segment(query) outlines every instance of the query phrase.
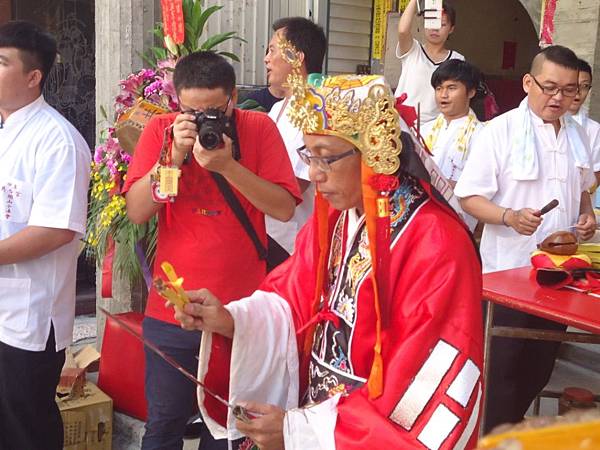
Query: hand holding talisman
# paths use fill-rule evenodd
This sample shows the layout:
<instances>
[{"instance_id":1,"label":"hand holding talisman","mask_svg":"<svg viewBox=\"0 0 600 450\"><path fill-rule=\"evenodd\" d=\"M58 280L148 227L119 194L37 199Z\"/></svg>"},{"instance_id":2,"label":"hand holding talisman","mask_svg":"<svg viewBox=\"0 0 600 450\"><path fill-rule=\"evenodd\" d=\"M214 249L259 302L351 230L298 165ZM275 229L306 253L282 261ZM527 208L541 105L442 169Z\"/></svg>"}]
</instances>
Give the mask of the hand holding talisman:
<instances>
[{"instance_id":1,"label":"hand holding talisman","mask_svg":"<svg viewBox=\"0 0 600 450\"><path fill-rule=\"evenodd\" d=\"M184 280L180 277L178 277L172 265L166 261L160 264L169 281L165 281L158 277L153 280L153 284L159 295L160 295L172 304L182 309L190 301L182 286Z\"/></svg>"}]
</instances>

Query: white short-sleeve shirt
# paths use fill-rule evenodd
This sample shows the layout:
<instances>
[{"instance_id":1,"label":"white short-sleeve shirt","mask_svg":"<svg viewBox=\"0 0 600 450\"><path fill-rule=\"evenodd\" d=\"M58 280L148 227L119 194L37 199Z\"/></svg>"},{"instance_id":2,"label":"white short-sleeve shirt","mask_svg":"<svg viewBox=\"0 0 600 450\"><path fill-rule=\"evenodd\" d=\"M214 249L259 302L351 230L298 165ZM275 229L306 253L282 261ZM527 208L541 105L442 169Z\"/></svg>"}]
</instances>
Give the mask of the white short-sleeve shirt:
<instances>
[{"instance_id":1,"label":"white short-sleeve shirt","mask_svg":"<svg viewBox=\"0 0 600 450\"><path fill-rule=\"evenodd\" d=\"M584 129L588 138L592 154L592 157L594 172L600 172L600 123L597 122L589 118L587 111L582 107L577 115L572 116Z\"/></svg>"},{"instance_id":2,"label":"white short-sleeve shirt","mask_svg":"<svg viewBox=\"0 0 600 450\"><path fill-rule=\"evenodd\" d=\"M471 145L470 155L455 190L455 194L460 198L476 195L485 197L497 205L514 209L528 208L539 209L554 199L559 200L559 206L545 215L542 224L532 236L519 235L514 229L501 225L485 224L480 249L485 273L530 265L530 254L544 238L553 232L566 229L578 222L581 193L593 185L594 179L592 170L577 167L564 126L557 135L552 124L545 123L531 112L539 166L539 176L537 180L519 181L513 179L511 157L512 135L522 132L522 119L518 110L512 110L488 122ZM583 128L576 126L583 140L587 142Z\"/></svg>"},{"instance_id":3,"label":"white short-sleeve shirt","mask_svg":"<svg viewBox=\"0 0 600 450\"><path fill-rule=\"evenodd\" d=\"M419 103L420 105L421 123L425 123L435 119L440 112L435 101L435 93L431 83L431 78L433 73L439 65L448 60L453 59L465 60L464 56L457 52L452 50L448 51L448 56L442 61L436 62L432 61L426 53L422 45L414 38L411 49L403 55L400 54L399 43L396 48L396 56L401 62L402 70L395 93L395 97L400 97L403 93L407 93L406 105L413 106L416 110Z\"/></svg>"},{"instance_id":4,"label":"white short-sleeve shirt","mask_svg":"<svg viewBox=\"0 0 600 450\"><path fill-rule=\"evenodd\" d=\"M289 253L293 253L296 236L313 212L315 190L312 182L308 189L302 193L302 203L296 206L294 216L287 222L282 222L265 215L267 233L280 245ZM309 166L302 161L296 150L304 145L303 134L300 129L293 126L290 121L287 114L289 102L284 99L274 104L268 116L275 122L282 137L296 177L303 180L309 180Z\"/></svg>"},{"instance_id":5,"label":"white short-sleeve shirt","mask_svg":"<svg viewBox=\"0 0 600 450\"><path fill-rule=\"evenodd\" d=\"M75 308L75 290L76 264L80 246L79 240L85 231L88 188L91 156L89 147L78 131L40 96L37 100L10 115L0 130L0 231L0 239L5 239L29 226L38 226L74 230L77 234L73 241L39 258L14 264L0 265L0 341L13 347L33 351L44 351L52 323L54 326L57 352L71 343Z\"/></svg>"},{"instance_id":6,"label":"white short-sleeve shirt","mask_svg":"<svg viewBox=\"0 0 600 450\"><path fill-rule=\"evenodd\" d=\"M466 142L466 148L464 152L460 151L457 141L461 131L467 124L468 116L466 116L447 122L442 116L443 124L433 147L434 148L430 148L434 160L446 178L452 181L458 181L469 155L470 146L481 129L483 125L478 121L475 122L475 128L468 142ZM421 128L421 134L426 140L433 128L436 120L424 124Z\"/></svg>"}]
</instances>

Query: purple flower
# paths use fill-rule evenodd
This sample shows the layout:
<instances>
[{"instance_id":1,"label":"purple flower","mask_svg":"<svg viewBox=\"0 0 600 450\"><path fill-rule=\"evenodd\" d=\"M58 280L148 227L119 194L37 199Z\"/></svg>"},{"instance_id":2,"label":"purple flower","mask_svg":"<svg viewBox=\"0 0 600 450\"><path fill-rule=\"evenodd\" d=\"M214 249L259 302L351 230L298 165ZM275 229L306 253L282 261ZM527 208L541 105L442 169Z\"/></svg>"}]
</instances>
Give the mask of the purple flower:
<instances>
[{"instance_id":1,"label":"purple flower","mask_svg":"<svg viewBox=\"0 0 600 450\"><path fill-rule=\"evenodd\" d=\"M125 164L129 165L132 159L132 156L126 152L122 150L120 154L121 159Z\"/></svg>"},{"instance_id":2,"label":"purple flower","mask_svg":"<svg viewBox=\"0 0 600 450\"><path fill-rule=\"evenodd\" d=\"M151 69L143 69L143 70L138 73L138 74L143 82L145 82L154 79L157 75L155 71Z\"/></svg>"},{"instance_id":3,"label":"purple flower","mask_svg":"<svg viewBox=\"0 0 600 450\"><path fill-rule=\"evenodd\" d=\"M158 79L149 84L144 90L144 98L148 98L154 95L159 94L163 87L163 81L159 79Z\"/></svg>"}]
</instances>

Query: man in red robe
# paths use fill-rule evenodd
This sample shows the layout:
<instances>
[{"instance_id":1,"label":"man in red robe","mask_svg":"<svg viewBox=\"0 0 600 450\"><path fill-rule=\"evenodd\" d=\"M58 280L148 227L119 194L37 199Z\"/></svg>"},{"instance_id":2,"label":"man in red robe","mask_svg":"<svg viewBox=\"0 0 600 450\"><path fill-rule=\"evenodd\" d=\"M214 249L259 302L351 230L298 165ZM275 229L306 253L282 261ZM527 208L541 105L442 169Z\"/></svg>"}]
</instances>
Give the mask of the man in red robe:
<instances>
[{"instance_id":1,"label":"man in red robe","mask_svg":"<svg viewBox=\"0 0 600 450\"><path fill-rule=\"evenodd\" d=\"M290 78L295 94L291 118L305 132L305 147L298 151L310 168L310 176L317 188L314 217L301 231L292 257L272 273L252 296L224 306L207 290L189 292L192 302L175 313L184 328L204 330L200 354L199 378L211 388L228 395L230 403L244 406L254 418L246 423L215 407L214 399L199 390L199 402L205 421L216 438L236 439L247 435L261 450L304 449L462 449L475 447L482 402L482 365L481 266L466 227L430 183L430 178L415 150L416 143L409 134L401 133L392 95L381 76L342 76L313 80L318 88ZM218 360L217 348L230 347L230 361ZM230 378L223 381L222 364L229 364Z\"/></svg>"}]
</instances>

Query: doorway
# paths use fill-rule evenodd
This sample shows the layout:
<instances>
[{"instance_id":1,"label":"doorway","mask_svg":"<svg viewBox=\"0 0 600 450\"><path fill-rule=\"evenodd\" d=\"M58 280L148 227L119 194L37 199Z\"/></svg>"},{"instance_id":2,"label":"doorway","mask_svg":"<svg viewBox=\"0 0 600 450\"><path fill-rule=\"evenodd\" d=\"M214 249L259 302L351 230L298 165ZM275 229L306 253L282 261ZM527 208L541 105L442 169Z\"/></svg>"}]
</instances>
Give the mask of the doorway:
<instances>
[{"instance_id":1,"label":"doorway","mask_svg":"<svg viewBox=\"0 0 600 450\"><path fill-rule=\"evenodd\" d=\"M531 15L535 12L531 7L527 9L520 0L480 0L476 2L459 0L454 2L457 13L457 25L447 45L465 55L466 59L480 68L485 75L488 84L495 96L501 111L504 112L516 107L525 96L522 87L522 77L529 69L531 61L539 50L539 40L535 25Z\"/></svg>"}]
</instances>

